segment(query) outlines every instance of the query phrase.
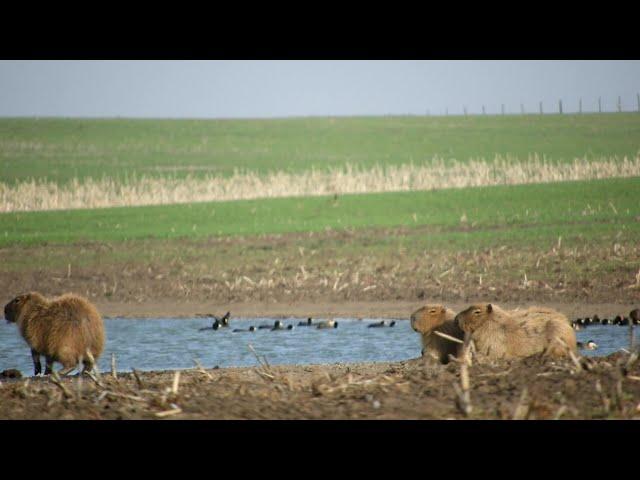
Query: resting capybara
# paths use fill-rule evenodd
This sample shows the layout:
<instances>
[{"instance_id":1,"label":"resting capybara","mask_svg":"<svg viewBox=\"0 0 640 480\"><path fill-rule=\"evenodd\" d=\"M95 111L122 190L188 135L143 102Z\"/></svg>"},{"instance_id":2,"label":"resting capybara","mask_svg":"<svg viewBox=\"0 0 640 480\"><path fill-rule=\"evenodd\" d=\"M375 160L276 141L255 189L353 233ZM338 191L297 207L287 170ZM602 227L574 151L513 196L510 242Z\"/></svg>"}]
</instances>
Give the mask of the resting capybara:
<instances>
[{"instance_id":1,"label":"resting capybara","mask_svg":"<svg viewBox=\"0 0 640 480\"><path fill-rule=\"evenodd\" d=\"M471 306L457 315L455 320L463 331L470 333L480 359L509 359L526 357L538 354L553 357L562 357L568 355L568 348L576 354L577 350L575 333L566 317L555 310L534 307L523 311L508 312L495 305L489 304L479 304Z\"/></svg>"},{"instance_id":2,"label":"resting capybara","mask_svg":"<svg viewBox=\"0 0 640 480\"><path fill-rule=\"evenodd\" d=\"M440 305L425 305L413 313L410 318L412 328L421 335L422 344L423 348L422 352L423 356L426 354L444 364L449 363L449 354L457 358L460 354L462 345L433 333L437 331L458 339L462 341L464 337L464 333L459 327L455 321L455 312Z\"/></svg>"},{"instance_id":3,"label":"resting capybara","mask_svg":"<svg viewBox=\"0 0 640 480\"><path fill-rule=\"evenodd\" d=\"M8 322L16 323L22 336L30 347L36 376L41 372L40 356L44 355L46 359L45 375L51 374L54 361L60 362L64 368L61 373L67 374L82 361L85 370L92 370L96 360L103 351L105 338L103 321L95 307L85 298L72 294L66 294L50 300L35 291L16 297L4 307L4 313Z\"/></svg>"}]
</instances>

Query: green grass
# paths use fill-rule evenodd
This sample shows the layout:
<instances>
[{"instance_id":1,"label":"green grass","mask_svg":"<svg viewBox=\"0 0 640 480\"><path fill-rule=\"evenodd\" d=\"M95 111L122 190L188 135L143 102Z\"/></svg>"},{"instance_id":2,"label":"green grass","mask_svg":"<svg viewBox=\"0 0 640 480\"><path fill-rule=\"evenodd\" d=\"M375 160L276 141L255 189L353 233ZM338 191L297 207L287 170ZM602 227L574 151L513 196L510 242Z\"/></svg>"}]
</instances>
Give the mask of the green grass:
<instances>
[{"instance_id":1,"label":"green grass","mask_svg":"<svg viewBox=\"0 0 640 480\"><path fill-rule=\"evenodd\" d=\"M147 120L111 119L0 119L0 182L11 183L31 178L44 178L63 183L73 178L100 177L106 176L123 180L136 175L171 175L204 174L229 175L237 168L261 172L283 170L292 172L351 163L358 165L421 163L435 156L463 161L473 158L493 159L496 154L516 156L523 159L534 152L562 162L578 157L635 156L640 149L640 115L636 113L616 114L424 117L412 116L398 117L304 118L265 120Z\"/></svg>"},{"instance_id":2,"label":"green grass","mask_svg":"<svg viewBox=\"0 0 640 480\"><path fill-rule=\"evenodd\" d=\"M580 182L458 189L424 192L407 192L340 196L336 201L331 197L285 198L160 206L38 212L9 213L0 215L0 245L29 245L49 243L107 242L153 238L200 238L209 236L277 234L293 232L317 232L332 229L405 226L425 229L425 246L466 248L499 242L528 245L559 237L592 240L619 235L628 239L640 232L640 202L632 192L640 190L640 178Z\"/></svg>"}]
</instances>

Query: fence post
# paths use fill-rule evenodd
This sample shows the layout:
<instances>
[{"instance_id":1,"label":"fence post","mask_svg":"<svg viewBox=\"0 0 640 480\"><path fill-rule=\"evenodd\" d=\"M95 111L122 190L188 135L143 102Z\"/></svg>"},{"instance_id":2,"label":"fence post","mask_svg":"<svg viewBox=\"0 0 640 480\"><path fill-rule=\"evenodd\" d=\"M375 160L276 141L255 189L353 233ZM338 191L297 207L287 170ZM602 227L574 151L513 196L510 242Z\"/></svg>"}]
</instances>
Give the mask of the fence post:
<instances>
[{"instance_id":1,"label":"fence post","mask_svg":"<svg viewBox=\"0 0 640 480\"><path fill-rule=\"evenodd\" d=\"M448 108L449 107L445 108L445 116L448 116Z\"/></svg>"},{"instance_id":2,"label":"fence post","mask_svg":"<svg viewBox=\"0 0 640 480\"><path fill-rule=\"evenodd\" d=\"M640 112L640 93L638 94L637 95L637 100L638 112Z\"/></svg>"},{"instance_id":3,"label":"fence post","mask_svg":"<svg viewBox=\"0 0 640 480\"><path fill-rule=\"evenodd\" d=\"M486 115L486 112L485 105L482 105L482 114L485 115Z\"/></svg>"},{"instance_id":4,"label":"fence post","mask_svg":"<svg viewBox=\"0 0 640 480\"><path fill-rule=\"evenodd\" d=\"M541 100L539 103L539 112L542 116L543 112L543 106Z\"/></svg>"},{"instance_id":5,"label":"fence post","mask_svg":"<svg viewBox=\"0 0 640 480\"><path fill-rule=\"evenodd\" d=\"M598 99L598 107L599 113L602 113L602 109L601 98L600 96Z\"/></svg>"},{"instance_id":6,"label":"fence post","mask_svg":"<svg viewBox=\"0 0 640 480\"><path fill-rule=\"evenodd\" d=\"M563 112L562 105L562 101L560 98L559 103L559 114L562 114Z\"/></svg>"},{"instance_id":7,"label":"fence post","mask_svg":"<svg viewBox=\"0 0 640 480\"><path fill-rule=\"evenodd\" d=\"M463 107L464 113L464 115L467 116L467 107L465 106Z\"/></svg>"},{"instance_id":8,"label":"fence post","mask_svg":"<svg viewBox=\"0 0 640 480\"><path fill-rule=\"evenodd\" d=\"M580 97L579 102L579 113L582 114L582 100Z\"/></svg>"},{"instance_id":9,"label":"fence post","mask_svg":"<svg viewBox=\"0 0 640 480\"><path fill-rule=\"evenodd\" d=\"M503 116L505 113L505 108L503 103L501 106L501 112Z\"/></svg>"},{"instance_id":10,"label":"fence post","mask_svg":"<svg viewBox=\"0 0 640 480\"><path fill-rule=\"evenodd\" d=\"M522 103L520 104L521 114L525 114L524 106Z\"/></svg>"},{"instance_id":11,"label":"fence post","mask_svg":"<svg viewBox=\"0 0 640 480\"><path fill-rule=\"evenodd\" d=\"M622 113L621 99L620 95L618 98L618 102L617 106L619 114L621 111Z\"/></svg>"}]
</instances>

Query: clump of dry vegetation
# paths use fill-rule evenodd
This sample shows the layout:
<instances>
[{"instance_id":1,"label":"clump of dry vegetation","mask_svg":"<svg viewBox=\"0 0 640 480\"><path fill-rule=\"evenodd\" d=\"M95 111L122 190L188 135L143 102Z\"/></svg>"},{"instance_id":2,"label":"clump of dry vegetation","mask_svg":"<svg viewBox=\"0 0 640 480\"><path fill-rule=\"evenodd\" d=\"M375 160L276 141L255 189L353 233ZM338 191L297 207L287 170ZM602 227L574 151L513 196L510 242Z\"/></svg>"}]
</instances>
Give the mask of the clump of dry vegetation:
<instances>
[{"instance_id":1,"label":"clump of dry vegetation","mask_svg":"<svg viewBox=\"0 0 640 480\"><path fill-rule=\"evenodd\" d=\"M185 178L167 177L135 177L126 182L120 182L110 178L74 180L64 184L34 179L13 184L0 183L0 211L6 212L168 204L262 198L399 191L410 191L483 186L554 182L640 176L640 157L632 158L609 157L591 161L576 158L573 162L556 162L534 154L525 160L510 156L496 156L491 162L484 159L471 159L467 162L437 158L423 164L379 165L372 168L361 168L351 164L324 170L313 169L299 173L278 171L262 175L251 171L236 171L232 176L189 176Z\"/></svg>"}]
</instances>

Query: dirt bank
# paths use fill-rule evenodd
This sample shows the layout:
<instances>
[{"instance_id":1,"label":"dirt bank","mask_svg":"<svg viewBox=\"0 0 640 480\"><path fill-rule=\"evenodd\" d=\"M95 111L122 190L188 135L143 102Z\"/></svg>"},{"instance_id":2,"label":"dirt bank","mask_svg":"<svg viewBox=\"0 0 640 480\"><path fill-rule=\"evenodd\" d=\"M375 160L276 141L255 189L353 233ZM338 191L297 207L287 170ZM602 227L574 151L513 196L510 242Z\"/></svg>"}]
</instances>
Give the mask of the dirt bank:
<instances>
[{"instance_id":1,"label":"dirt bank","mask_svg":"<svg viewBox=\"0 0 640 480\"><path fill-rule=\"evenodd\" d=\"M253 302L224 303L208 302L148 301L139 303L119 302L105 302L101 301L96 304L105 317L142 318L191 318L205 314L221 315L230 310L233 317L251 318L264 317L274 318L289 317L306 318L310 316L316 318L338 317L349 318L384 318L407 319L411 313L425 303L420 301L318 302L287 302L275 303ZM578 303L544 302L544 305L557 309L572 318L599 315L602 319L617 315L627 315L633 308L637 308L638 304L622 303ZM509 302L499 305L509 309L542 303L529 301L520 303ZM456 311L462 310L474 301L480 301L484 299L478 298L466 303L444 303Z\"/></svg>"},{"instance_id":2,"label":"dirt bank","mask_svg":"<svg viewBox=\"0 0 640 480\"><path fill-rule=\"evenodd\" d=\"M2 305L19 293L36 289L46 295L56 295L69 291L84 295L101 306L107 315L183 316L218 308L232 308L246 316L267 315L372 315L402 317L413 307L425 302L461 305L477 300L506 304L614 304L627 306L640 303L640 247L637 243L613 244L564 243L545 246L501 246L470 251L424 248L420 242L432 232L418 228L410 230L398 228L343 232L250 237L224 237L201 240L143 241L107 244L50 245L0 248L0 299ZM367 311L367 304L375 305L375 310Z\"/></svg>"},{"instance_id":3,"label":"dirt bank","mask_svg":"<svg viewBox=\"0 0 640 480\"><path fill-rule=\"evenodd\" d=\"M89 378L68 377L56 384L46 377L3 381L0 385L0 418L7 419L459 419L467 418L488 419L553 419L640 418L640 362L630 363L630 355L618 353L603 358L583 359L580 369L571 361L547 362L533 357L524 361L489 365L474 365L469 368L472 412L466 416L458 406L455 385L460 384L460 365L441 366L419 359L390 363L283 366L181 371L177 382L175 372L147 372L118 374L117 379L108 374L102 374L99 385Z\"/></svg>"}]
</instances>

